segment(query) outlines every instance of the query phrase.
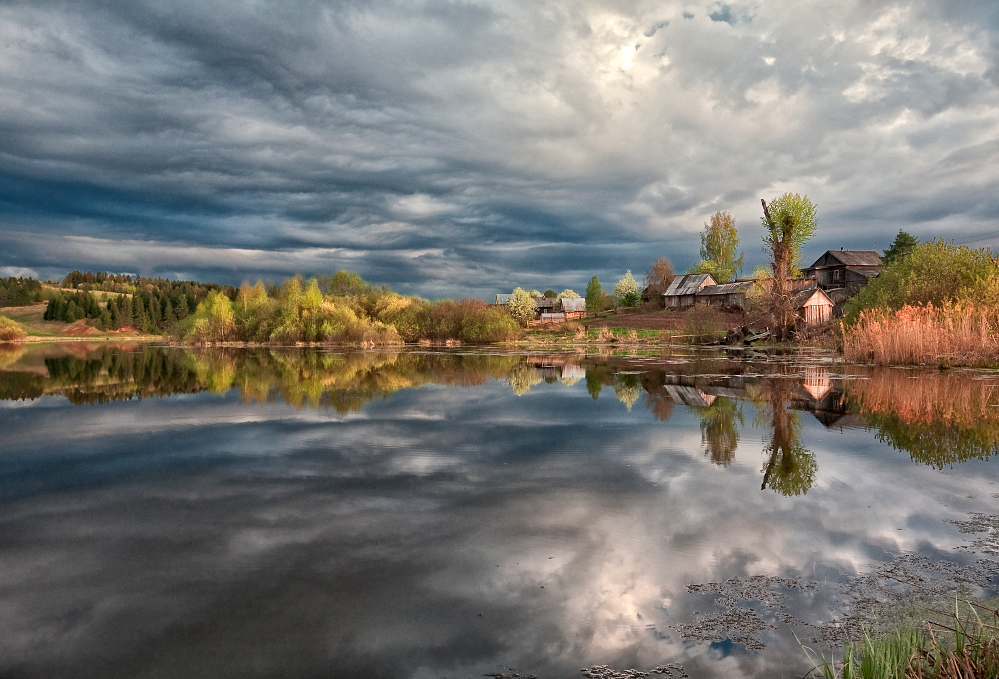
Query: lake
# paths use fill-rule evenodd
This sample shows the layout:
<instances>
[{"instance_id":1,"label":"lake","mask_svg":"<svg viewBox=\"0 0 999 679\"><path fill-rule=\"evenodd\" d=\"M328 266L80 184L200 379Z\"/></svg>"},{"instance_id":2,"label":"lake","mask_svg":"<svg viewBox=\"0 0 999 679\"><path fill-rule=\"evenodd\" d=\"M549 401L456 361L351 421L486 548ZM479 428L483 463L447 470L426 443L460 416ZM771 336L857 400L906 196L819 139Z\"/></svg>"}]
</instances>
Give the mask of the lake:
<instances>
[{"instance_id":1,"label":"lake","mask_svg":"<svg viewBox=\"0 0 999 679\"><path fill-rule=\"evenodd\" d=\"M928 372L847 365L827 354L562 352L509 353L498 349L382 352L113 346L107 344L0 347L0 677L380 677L425 679L485 677L800 677L811 667L794 636L815 648L838 649L843 638L908 603L912 577L936 591L996 592L999 551L999 374L976 371Z\"/></svg>"}]
</instances>

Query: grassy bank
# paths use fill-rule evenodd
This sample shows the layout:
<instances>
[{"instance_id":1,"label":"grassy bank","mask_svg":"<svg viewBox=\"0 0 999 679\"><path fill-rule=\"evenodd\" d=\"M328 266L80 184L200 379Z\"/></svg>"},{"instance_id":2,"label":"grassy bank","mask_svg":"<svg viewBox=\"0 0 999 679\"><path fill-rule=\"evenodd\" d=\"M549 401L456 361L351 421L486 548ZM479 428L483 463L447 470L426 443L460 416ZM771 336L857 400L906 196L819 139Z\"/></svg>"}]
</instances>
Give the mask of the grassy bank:
<instances>
[{"instance_id":1,"label":"grassy bank","mask_svg":"<svg viewBox=\"0 0 999 679\"><path fill-rule=\"evenodd\" d=\"M993 679L999 676L999 611L980 602L956 600L952 613L930 608L919 612L925 620L922 625L902 624L889 633L880 636L864 635L863 641L846 646L840 660L822 658L805 646L805 651L816 666L807 676L816 675L828 679Z\"/></svg>"}]
</instances>

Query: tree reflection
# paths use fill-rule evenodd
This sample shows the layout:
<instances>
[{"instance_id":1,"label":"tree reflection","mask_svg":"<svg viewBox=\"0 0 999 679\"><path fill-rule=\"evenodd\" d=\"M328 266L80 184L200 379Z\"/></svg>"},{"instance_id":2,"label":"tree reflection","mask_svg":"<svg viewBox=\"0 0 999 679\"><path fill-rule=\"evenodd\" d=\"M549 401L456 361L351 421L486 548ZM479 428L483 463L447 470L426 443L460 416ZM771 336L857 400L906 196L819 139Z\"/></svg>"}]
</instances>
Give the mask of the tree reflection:
<instances>
[{"instance_id":1,"label":"tree reflection","mask_svg":"<svg viewBox=\"0 0 999 679\"><path fill-rule=\"evenodd\" d=\"M734 460L739 441L739 428L743 423L742 407L736 399L724 397L719 397L709 406L705 408L693 408L699 417L701 434L705 452L717 466L727 466Z\"/></svg>"},{"instance_id":2,"label":"tree reflection","mask_svg":"<svg viewBox=\"0 0 999 679\"><path fill-rule=\"evenodd\" d=\"M804 495L813 485L817 468L814 455L801 445L801 414L787 410L787 403L793 399L796 383L788 379L762 379L747 389L760 408L757 423L770 428L770 435L764 447L764 453L767 457L762 469L764 476L761 489L769 488L786 496Z\"/></svg>"}]
</instances>

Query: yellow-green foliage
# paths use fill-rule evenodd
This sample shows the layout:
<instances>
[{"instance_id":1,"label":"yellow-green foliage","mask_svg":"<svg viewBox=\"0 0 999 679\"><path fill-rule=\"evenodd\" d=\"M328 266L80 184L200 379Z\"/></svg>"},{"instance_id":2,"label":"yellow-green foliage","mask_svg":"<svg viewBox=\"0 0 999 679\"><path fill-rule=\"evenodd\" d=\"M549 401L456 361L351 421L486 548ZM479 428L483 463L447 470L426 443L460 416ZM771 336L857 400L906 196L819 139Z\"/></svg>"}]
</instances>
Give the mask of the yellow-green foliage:
<instances>
[{"instance_id":1,"label":"yellow-green foliage","mask_svg":"<svg viewBox=\"0 0 999 679\"><path fill-rule=\"evenodd\" d=\"M939 240L916 245L908 255L884 267L878 277L847 302L844 308L847 325L855 324L863 311L874 309L897 311L907 305L913 306L931 304L940 308L948 303L968 302L993 307L999 300L999 269L992 260L991 252L955 245Z\"/></svg>"},{"instance_id":2,"label":"yellow-green foliage","mask_svg":"<svg viewBox=\"0 0 999 679\"><path fill-rule=\"evenodd\" d=\"M499 342L514 337L520 329L505 310L493 308L478 300L443 300L435 302L398 295L385 288L371 287L355 274L338 272L325 287L315 278L305 281L297 276L285 281L280 288L269 291L259 281L254 287L245 282L232 301L222 292L211 293L186 322L182 334L186 341L196 343L240 341L280 344L312 343L338 345L385 345L424 340L439 341L457 340L467 343Z\"/></svg>"},{"instance_id":3,"label":"yellow-green foliage","mask_svg":"<svg viewBox=\"0 0 999 679\"><path fill-rule=\"evenodd\" d=\"M4 316L0 316L0 342L13 342L22 340L26 335L26 333L19 323L13 320Z\"/></svg>"}]
</instances>

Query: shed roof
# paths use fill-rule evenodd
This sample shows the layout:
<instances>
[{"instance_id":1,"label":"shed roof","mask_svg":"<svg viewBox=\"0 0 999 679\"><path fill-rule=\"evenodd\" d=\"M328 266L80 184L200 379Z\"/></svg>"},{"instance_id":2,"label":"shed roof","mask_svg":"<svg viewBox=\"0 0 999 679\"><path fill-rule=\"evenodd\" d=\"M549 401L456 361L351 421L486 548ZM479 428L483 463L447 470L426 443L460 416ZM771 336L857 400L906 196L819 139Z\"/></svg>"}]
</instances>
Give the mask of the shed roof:
<instances>
[{"instance_id":1,"label":"shed roof","mask_svg":"<svg viewBox=\"0 0 999 679\"><path fill-rule=\"evenodd\" d=\"M695 294L704 287L710 285L714 285L717 283L710 274L686 274L675 277L665 292L663 296L672 296L691 295Z\"/></svg>"},{"instance_id":2,"label":"shed roof","mask_svg":"<svg viewBox=\"0 0 999 679\"><path fill-rule=\"evenodd\" d=\"M561 302L563 311L566 312L585 312L586 308L586 299L581 297L579 298L562 298Z\"/></svg>"},{"instance_id":3,"label":"shed roof","mask_svg":"<svg viewBox=\"0 0 999 679\"><path fill-rule=\"evenodd\" d=\"M709 296L746 293L753 285L755 281L741 281L707 286L697 292L697 296Z\"/></svg>"}]
</instances>

